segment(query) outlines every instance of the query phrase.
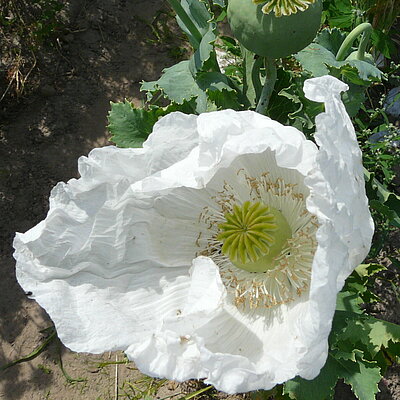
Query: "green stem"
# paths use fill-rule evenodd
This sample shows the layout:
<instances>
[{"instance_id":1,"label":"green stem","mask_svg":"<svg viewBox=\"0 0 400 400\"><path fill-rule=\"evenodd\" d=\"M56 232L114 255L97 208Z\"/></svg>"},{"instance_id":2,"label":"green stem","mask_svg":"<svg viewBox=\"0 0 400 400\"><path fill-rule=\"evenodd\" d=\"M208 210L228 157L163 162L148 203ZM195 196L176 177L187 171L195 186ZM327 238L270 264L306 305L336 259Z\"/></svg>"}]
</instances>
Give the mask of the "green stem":
<instances>
[{"instance_id":1,"label":"green stem","mask_svg":"<svg viewBox=\"0 0 400 400\"><path fill-rule=\"evenodd\" d=\"M261 96L263 87L261 83L260 76L260 70L263 64L264 59L261 56L254 61L251 72L251 80L255 93L255 99L259 99Z\"/></svg>"},{"instance_id":2,"label":"green stem","mask_svg":"<svg viewBox=\"0 0 400 400\"><path fill-rule=\"evenodd\" d=\"M44 340L44 342L29 354L20 358L20 359L14 361L8 364L4 365L0 367L0 371L2 371L20 363L30 361L32 360L42 353L46 348L56 337L56 330L53 328L50 335L49 335L47 339Z\"/></svg>"},{"instance_id":3,"label":"green stem","mask_svg":"<svg viewBox=\"0 0 400 400\"><path fill-rule=\"evenodd\" d=\"M274 88L277 76L277 72L274 59L268 58L267 57L263 60L265 61L266 75L266 79L256 108L256 112L265 115L269 102L271 96Z\"/></svg>"},{"instance_id":4,"label":"green stem","mask_svg":"<svg viewBox=\"0 0 400 400\"><path fill-rule=\"evenodd\" d=\"M179 0L168 0L171 6L177 15L190 32L195 42L195 48L196 50L199 46L202 39L202 36L200 32L194 24L193 22L182 6Z\"/></svg>"},{"instance_id":5,"label":"green stem","mask_svg":"<svg viewBox=\"0 0 400 400\"><path fill-rule=\"evenodd\" d=\"M339 49L339 50L336 56L336 61L343 61L348 51L352 45L354 41L359 35L364 34L360 42L357 54L357 59L364 60L364 56L365 52L372 30L372 25L369 23L362 23L352 30L343 42Z\"/></svg>"},{"instance_id":6,"label":"green stem","mask_svg":"<svg viewBox=\"0 0 400 400\"><path fill-rule=\"evenodd\" d=\"M262 86L260 79L260 69L263 63L263 58L259 56L256 60L254 53L248 50L241 46L244 61L243 64L244 71L243 84L243 97L247 100L246 105L248 107L255 108L257 99L261 96Z\"/></svg>"}]
</instances>

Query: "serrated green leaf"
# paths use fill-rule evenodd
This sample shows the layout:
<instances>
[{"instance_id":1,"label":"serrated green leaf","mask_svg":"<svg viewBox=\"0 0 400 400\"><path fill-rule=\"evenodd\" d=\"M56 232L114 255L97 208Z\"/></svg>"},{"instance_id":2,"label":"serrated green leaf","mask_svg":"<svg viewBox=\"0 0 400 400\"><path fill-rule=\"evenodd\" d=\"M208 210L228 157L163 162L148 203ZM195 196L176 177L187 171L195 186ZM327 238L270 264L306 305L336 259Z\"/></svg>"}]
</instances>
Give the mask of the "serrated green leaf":
<instances>
[{"instance_id":1,"label":"serrated green leaf","mask_svg":"<svg viewBox=\"0 0 400 400\"><path fill-rule=\"evenodd\" d=\"M377 319L373 317L369 317L365 323L370 330L368 334L369 342L369 349L373 356L383 347L388 347L390 340L394 343L400 343L400 326L389 322Z\"/></svg>"},{"instance_id":2,"label":"serrated green leaf","mask_svg":"<svg viewBox=\"0 0 400 400\"><path fill-rule=\"evenodd\" d=\"M369 204L371 208L376 210L386 217L388 219L398 224L400 224L400 219L395 211L378 200L370 200Z\"/></svg>"},{"instance_id":3,"label":"serrated green leaf","mask_svg":"<svg viewBox=\"0 0 400 400\"><path fill-rule=\"evenodd\" d=\"M193 98L188 101L184 101L182 104L178 104L173 102L168 105L169 106L162 107L151 105L149 107L150 110L154 110L158 118L159 118L168 114L172 112L179 111L186 114L192 114L195 112L196 104L195 98Z\"/></svg>"},{"instance_id":4,"label":"serrated green leaf","mask_svg":"<svg viewBox=\"0 0 400 400\"><path fill-rule=\"evenodd\" d=\"M161 117L175 111L178 111L189 114L193 113L196 105L194 99L180 104L172 103L165 107L159 107L152 104L148 110L140 108L136 108L128 101L117 103L111 103L111 109L108 116L109 124L108 128L112 134L111 140L119 147L140 147L150 134L155 123Z\"/></svg>"},{"instance_id":5,"label":"serrated green leaf","mask_svg":"<svg viewBox=\"0 0 400 400\"><path fill-rule=\"evenodd\" d=\"M215 31L216 25L215 23L210 23L208 31L204 34L198 48L195 52L191 57L189 66L191 74L195 77L203 68L205 64L210 58L213 52L214 48L213 44L216 39Z\"/></svg>"},{"instance_id":6,"label":"serrated green leaf","mask_svg":"<svg viewBox=\"0 0 400 400\"><path fill-rule=\"evenodd\" d=\"M381 271L386 269L386 267L380 264L373 263L370 263L366 264L360 264L357 268L356 266L355 272L361 277L370 277Z\"/></svg>"},{"instance_id":7,"label":"serrated green leaf","mask_svg":"<svg viewBox=\"0 0 400 400\"><path fill-rule=\"evenodd\" d=\"M313 129L315 122L315 117L322 112L324 107L321 103L317 103L309 100L305 97L302 89L304 82L307 77L308 76L304 75L298 78L293 79L293 83L287 88L283 89L279 92L279 96L285 97L293 102L297 106L297 110L293 112L287 113L288 117L296 123L300 122L301 125L307 129Z\"/></svg>"},{"instance_id":8,"label":"serrated green leaf","mask_svg":"<svg viewBox=\"0 0 400 400\"><path fill-rule=\"evenodd\" d=\"M352 27L354 22L355 16L353 4L350 0L337 0L324 3L324 7L325 9L324 14L326 15L325 19L329 24L329 26L334 26L340 28L348 28Z\"/></svg>"},{"instance_id":9,"label":"serrated green leaf","mask_svg":"<svg viewBox=\"0 0 400 400\"><path fill-rule=\"evenodd\" d=\"M151 132L154 124L158 118L153 110L147 111L140 108L136 108L129 102L126 99L124 102L116 103L111 103L111 110L108 115L109 124L108 128L112 134L111 140L119 147L140 147Z\"/></svg>"},{"instance_id":10,"label":"serrated green leaf","mask_svg":"<svg viewBox=\"0 0 400 400\"><path fill-rule=\"evenodd\" d=\"M141 90L142 90L154 93L160 89L166 97L177 104L182 104L186 101L188 101L193 98L196 98L196 112L201 113L207 111L207 100L206 93L198 85L190 71L189 65L189 61L185 60L168 68L164 69L162 75L159 80L151 82L146 82L142 83Z\"/></svg>"},{"instance_id":11,"label":"serrated green leaf","mask_svg":"<svg viewBox=\"0 0 400 400\"><path fill-rule=\"evenodd\" d=\"M374 362L370 362L362 360L357 363L359 370L352 369L353 365L347 370L348 374L343 377L345 382L351 386L353 392L359 400L375 400L375 396L379 391L378 384L382 377L380 367ZM351 365L347 365L346 368L347 368Z\"/></svg>"},{"instance_id":12,"label":"serrated green leaf","mask_svg":"<svg viewBox=\"0 0 400 400\"><path fill-rule=\"evenodd\" d=\"M189 69L189 61L186 60L164 70L161 78L157 81L143 83L141 89L153 93L161 90L166 97L177 104L182 104L186 101L195 98L196 106L196 112L199 113L214 110L225 105L237 108L239 105L236 99L238 94L231 85L231 81L225 75L218 72L200 72L195 80Z\"/></svg>"},{"instance_id":13,"label":"serrated green leaf","mask_svg":"<svg viewBox=\"0 0 400 400\"><path fill-rule=\"evenodd\" d=\"M345 342L349 342L350 346L354 348L358 342L363 344L368 347L369 345L369 340L368 335L370 331L369 326L365 324L365 319L361 317L357 319L351 319L347 321L347 325L341 333L336 336L336 348L347 348L344 344Z\"/></svg>"},{"instance_id":14,"label":"serrated green leaf","mask_svg":"<svg viewBox=\"0 0 400 400\"><path fill-rule=\"evenodd\" d=\"M228 77L221 73L213 71L215 72L207 72L200 74L197 80L199 87L207 93L207 97L214 103L217 109L225 109L229 108L234 109L240 109L240 105L237 98L237 93L235 89L231 87L231 83Z\"/></svg>"},{"instance_id":15,"label":"serrated green leaf","mask_svg":"<svg viewBox=\"0 0 400 400\"><path fill-rule=\"evenodd\" d=\"M317 43L312 43L304 49L295 55L295 57L300 63L304 69L310 72L314 77L323 76L329 74L329 71L326 64L331 65L335 65L336 62L335 57L330 51L326 49L321 45Z\"/></svg>"},{"instance_id":16,"label":"serrated green leaf","mask_svg":"<svg viewBox=\"0 0 400 400\"><path fill-rule=\"evenodd\" d=\"M342 359L338 360L331 354L329 354L327 361L320 373L315 379L310 381L298 378L289 381L284 384L284 393L288 394L292 399L301 400L325 400L332 399L334 392L334 388L338 380L342 379L351 386L354 393L359 400L375 400L375 395L378 391L378 383L381 378L380 369L378 365L364 360L351 361Z\"/></svg>"},{"instance_id":17,"label":"serrated green leaf","mask_svg":"<svg viewBox=\"0 0 400 400\"><path fill-rule=\"evenodd\" d=\"M382 73L379 69L365 61L358 60L344 61L337 61L333 53L318 43L312 43L294 56L300 63L304 69L311 72L314 77L326 75L335 70L350 79L353 83L358 84L361 82L369 82L369 80L380 80L382 76Z\"/></svg>"},{"instance_id":18,"label":"serrated green leaf","mask_svg":"<svg viewBox=\"0 0 400 400\"><path fill-rule=\"evenodd\" d=\"M211 72L205 72L199 75L197 79L197 83L199 87L203 90L208 89L212 91L220 91L224 90L231 91L235 90L230 86L230 82L228 78L223 74L218 72L213 71Z\"/></svg>"},{"instance_id":19,"label":"serrated green leaf","mask_svg":"<svg viewBox=\"0 0 400 400\"><path fill-rule=\"evenodd\" d=\"M329 65L328 67L331 73L335 70L339 74L345 77L351 82L356 85L367 85L371 81L380 81L382 77L382 72L377 68L368 62L359 60L352 60L348 61L341 61L336 65Z\"/></svg>"},{"instance_id":20,"label":"serrated green leaf","mask_svg":"<svg viewBox=\"0 0 400 400\"><path fill-rule=\"evenodd\" d=\"M312 380L306 380L299 377L288 381L284 385L284 394L288 394L291 399L300 400L329 400L333 398L334 388L340 374L340 364L332 357L328 356L328 360L318 376Z\"/></svg>"},{"instance_id":21,"label":"serrated green leaf","mask_svg":"<svg viewBox=\"0 0 400 400\"><path fill-rule=\"evenodd\" d=\"M225 89L223 89L220 91L214 91L208 89L207 94L208 98L216 105L217 109L227 109L240 110L241 107L238 101L236 92Z\"/></svg>"},{"instance_id":22,"label":"serrated green leaf","mask_svg":"<svg viewBox=\"0 0 400 400\"><path fill-rule=\"evenodd\" d=\"M336 55L342 43L346 37L346 34L340 30L336 28L331 29L325 28L319 33L315 39L315 42L322 46L328 50L333 54ZM350 49L349 52L350 54Z\"/></svg>"},{"instance_id":23,"label":"serrated green leaf","mask_svg":"<svg viewBox=\"0 0 400 400\"><path fill-rule=\"evenodd\" d=\"M371 36L371 41L374 47L380 52L387 58L390 59L392 55L396 54L396 46L390 35L386 34L381 31L377 29L374 29Z\"/></svg>"}]
</instances>

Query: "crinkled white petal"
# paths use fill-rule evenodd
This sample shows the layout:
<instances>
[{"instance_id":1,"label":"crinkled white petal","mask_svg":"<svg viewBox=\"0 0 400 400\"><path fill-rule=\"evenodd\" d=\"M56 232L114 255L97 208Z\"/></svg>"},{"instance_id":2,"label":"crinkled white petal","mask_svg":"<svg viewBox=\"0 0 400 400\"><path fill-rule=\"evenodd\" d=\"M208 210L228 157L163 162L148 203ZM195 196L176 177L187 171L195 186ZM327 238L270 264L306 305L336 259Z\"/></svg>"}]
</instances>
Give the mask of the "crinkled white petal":
<instances>
[{"instance_id":1,"label":"crinkled white petal","mask_svg":"<svg viewBox=\"0 0 400 400\"><path fill-rule=\"evenodd\" d=\"M176 310L175 314L165 318L163 322L154 333L139 345L135 344L126 349L126 354L133 359L140 370L149 376L162 376L171 379L181 381L193 378L204 378L208 372L202 367L201 356L201 350L196 335L196 331L203 326L207 327L209 322L223 307L226 291L219 275L217 266L208 257L199 257L194 260L190 273L191 284L186 297L181 304L181 308Z\"/></svg>"},{"instance_id":2,"label":"crinkled white petal","mask_svg":"<svg viewBox=\"0 0 400 400\"><path fill-rule=\"evenodd\" d=\"M173 224L163 224L153 207L154 199L140 194L133 195L130 187L133 183L174 163L185 157L198 142L194 116L189 116L178 113L174 118L170 117L160 120L142 149L119 149L112 146L93 150L88 157L81 157L79 161L80 180L72 179L66 184L60 182L52 191L50 198L50 209L46 219L24 234L17 234L14 242L18 281L25 290L33 293L33 297L45 308L55 323L60 337L65 345L76 351L101 352L107 350L124 349L135 341L141 341L144 335L150 333L161 319L180 304L189 284L188 269L190 262L181 263L185 250L176 245L176 252L166 252L158 238L158 234L169 235ZM190 236L190 225L181 234ZM179 123L179 130L170 124ZM164 269L164 265L177 268Z\"/></svg>"},{"instance_id":3,"label":"crinkled white petal","mask_svg":"<svg viewBox=\"0 0 400 400\"><path fill-rule=\"evenodd\" d=\"M292 127L283 125L269 118L251 111L238 112L230 110L219 111L202 114L197 118L197 131L199 135L199 145L192 150L186 158L155 174L137 182L133 187L136 191L152 191L183 186L197 188L204 187L219 169L228 167L237 156L245 154L260 153L268 148L275 153L276 161L279 166L284 168L293 169L305 176L312 167L316 153L316 147L314 143L305 139L304 134Z\"/></svg>"},{"instance_id":4,"label":"crinkled white petal","mask_svg":"<svg viewBox=\"0 0 400 400\"><path fill-rule=\"evenodd\" d=\"M74 184L82 184L87 188L90 183L94 184L99 181L104 182L111 180L113 182L122 178L126 178L132 183L158 172L185 158L198 143L198 135L196 127L196 116L177 112L172 115L168 115L158 121L153 127L153 131L144 143L142 148L131 148L123 149L112 146L94 149L90 153L88 157L81 157L78 162L78 169L82 179Z\"/></svg>"},{"instance_id":5,"label":"crinkled white petal","mask_svg":"<svg viewBox=\"0 0 400 400\"><path fill-rule=\"evenodd\" d=\"M365 194L360 151L349 119L340 98L340 94L347 86L331 76L308 80L304 89L309 99L325 103L326 112L317 117L317 146L297 130L250 111L238 112L227 110L194 116L172 113L158 122L142 149L119 149L112 147L94 150L88 157L80 160L80 179L56 186L51 195L49 213L46 219L25 234L17 234L15 241L18 281L49 313L63 342L73 350L96 352L118 349L125 350L145 374L177 380L204 378L218 389L231 393L270 388L297 375L307 378L315 378L326 359L329 333L337 295L348 275L367 254L373 229ZM203 213L206 208L215 209L215 200L225 191L242 203L252 194L246 182L265 173L273 179L283 179L307 199L307 209L319 219L318 246L312 265L310 289L291 302L267 309L235 306L232 291L225 283L219 267L209 258L200 256L207 230ZM279 210L281 201L271 197L268 201Z\"/></svg>"},{"instance_id":6,"label":"crinkled white petal","mask_svg":"<svg viewBox=\"0 0 400 400\"><path fill-rule=\"evenodd\" d=\"M325 112L317 116L315 139L320 147L315 167L305 179L305 183L310 189L310 195L307 200L307 208L318 217L320 227L317 234L318 248L314 258L310 294L308 315L303 321L305 342L310 349L302 359L300 376L311 380L318 374L326 359L328 350L327 341L336 304L337 292L341 290L346 278L367 255L370 247L374 229L373 222L368 207L368 200L365 193L361 151L358 145L354 129L340 97L340 93L348 89L346 84L330 76L306 80L304 87L305 96L311 100L325 103Z\"/></svg>"},{"instance_id":7,"label":"crinkled white petal","mask_svg":"<svg viewBox=\"0 0 400 400\"><path fill-rule=\"evenodd\" d=\"M98 353L106 350L125 349L133 343L138 343L155 329L163 318L176 311L186 297L190 282L187 265L163 269L163 252L158 250L158 242L149 235L148 224L155 224L154 209L149 206L149 199L129 197L124 199L125 191L120 197L118 187L125 185L115 185L114 197L108 192L108 199L94 215L77 206L72 193L63 193L61 184L53 193L53 207L46 220L25 234L17 234L14 242L18 281L25 290L33 293L33 297L44 307L54 321L59 335L64 344L73 350ZM78 198L81 193L76 192L74 197ZM91 203L85 204L89 209Z\"/></svg>"}]
</instances>

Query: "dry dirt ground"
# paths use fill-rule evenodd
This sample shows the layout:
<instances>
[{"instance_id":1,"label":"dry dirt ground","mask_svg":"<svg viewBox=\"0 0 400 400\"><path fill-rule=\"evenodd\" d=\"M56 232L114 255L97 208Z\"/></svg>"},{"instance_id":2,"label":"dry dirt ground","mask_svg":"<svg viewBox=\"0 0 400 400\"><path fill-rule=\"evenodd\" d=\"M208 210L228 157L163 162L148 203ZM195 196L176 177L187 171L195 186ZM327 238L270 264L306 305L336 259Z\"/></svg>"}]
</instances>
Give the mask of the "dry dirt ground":
<instances>
[{"instance_id":1,"label":"dry dirt ground","mask_svg":"<svg viewBox=\"0 0 400 400\"><path fill-rule=\"evenodd\" d=\"M154 0L65 0L63 14L66 30L61 33L58 42L40 55L32 80L36 86L19 102L0 103L0 340L0 366L30 353L42 343L46 334L40 331L52 325L51 321L43 310L33 301L29 300L16 281L11 246L15 231L24 232L42 220L47 213L49 191L59 181L65 181L77 176L77 158L86 155L92 148L109 144L106 118L110 101L119 101L127 97L140 106L142 96L139 91L139 81L157 79L162 69L175 63L171 53L177 53L177 41L163 40L164 31L155 32L149 24L155 18L169 20L164 11L169 9L162 2ZM126 399L134 398L137 393L129 383L136 383L144 377L131 364L101 364L123 359L123 354L86 355L73 353L54 340L42 354L33 360L16 365L0 373L0 399L9 400L23 399L36 400L88 399L99 400L115 399L118 390L119 398ZM399 368L394 366L381 386L380 400L400 400L399 379ZM162 398L186 389L171 382L166 382L156 396ZM336 399L353 399L343 385L337 391ZM381 315L397 307L398 302L387 304ZM60 359L66 373L74 380L69 382L60 366ZM148 387L149 381L145 381L142 387Z\"/></svg>"}]
</instances>

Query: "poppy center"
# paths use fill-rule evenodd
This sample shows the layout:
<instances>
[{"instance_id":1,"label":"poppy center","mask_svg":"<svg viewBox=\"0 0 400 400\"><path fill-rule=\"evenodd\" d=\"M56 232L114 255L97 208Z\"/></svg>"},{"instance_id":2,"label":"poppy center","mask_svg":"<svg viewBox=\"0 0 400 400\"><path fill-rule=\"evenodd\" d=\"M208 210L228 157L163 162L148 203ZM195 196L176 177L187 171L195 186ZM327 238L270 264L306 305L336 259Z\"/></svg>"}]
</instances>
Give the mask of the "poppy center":
<instances>
[{"instance_id":1,"label":"poppy center","mask_svg":"<svg viewBox=\"0 0 400 400\"><path fill-rule=\"evenodd\" d=\"M236 267L251 272L264 272L270 269L274 268L274 258L279 255L287 242L292 236L292 231L287 221L280 211L261 202L254 202L246 201L241 206L233 205L233 210L224 214L225 222L218 225L219 231L217 238L222 244L222 251Z\"/></svg>"}]
</instances>

